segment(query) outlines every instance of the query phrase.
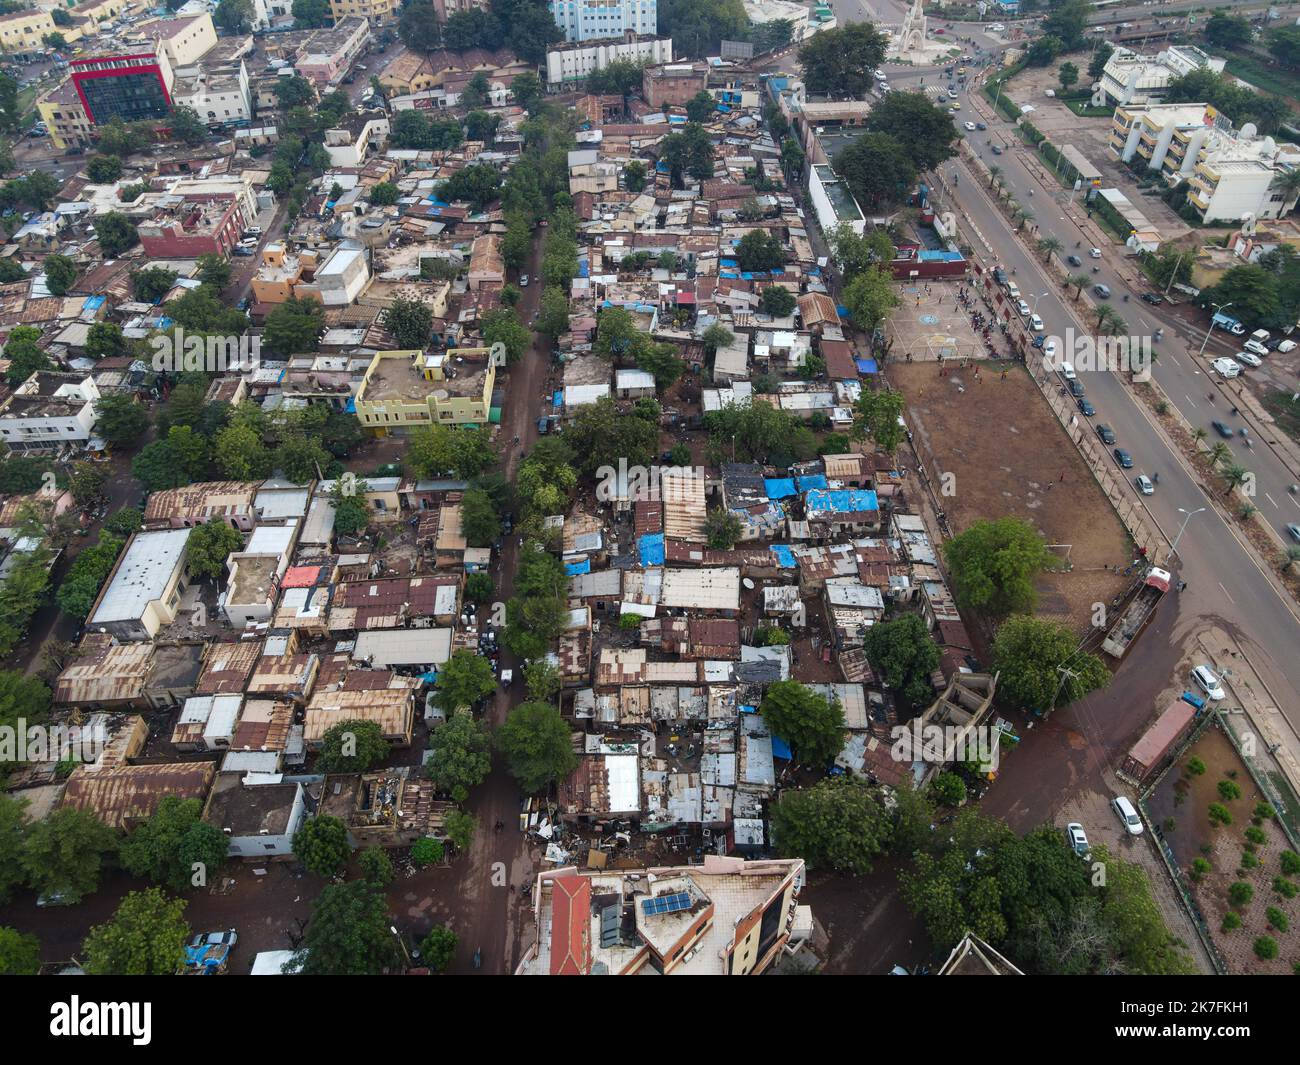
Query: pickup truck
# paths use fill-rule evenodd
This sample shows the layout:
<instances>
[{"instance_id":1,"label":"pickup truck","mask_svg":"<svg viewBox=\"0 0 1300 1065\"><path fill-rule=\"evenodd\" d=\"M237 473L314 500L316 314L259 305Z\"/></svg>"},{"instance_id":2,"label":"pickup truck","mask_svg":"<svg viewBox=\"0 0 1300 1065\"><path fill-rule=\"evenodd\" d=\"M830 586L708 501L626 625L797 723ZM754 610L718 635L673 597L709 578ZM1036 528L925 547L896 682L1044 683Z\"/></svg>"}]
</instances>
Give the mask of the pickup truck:
<instances>
[{"instance_id":1,"label":"pickup truck","mask_svg":"<svg viewBox=\"0 0 1300 1065\"><path fill-rule=\"evenodd\" d=\"M1217 326L1228 331L1237 336L1244 335L1245 331L1245 327L1236 319L1228 315L1217 313L1212 318L1212 326Z\"/></svg>"},{"instance_id":2,"label":"pickup truck","mask_svg":"<svg viewBox=\"0 0 1300 1065\"><path fill-rule=\"evenodd\" d=\"M1151 620L1160 601L1170 588L1172 576L1169 571L1152 566L1147 572L1137 593L1108 632L1102 644L1102 651L1117 659L1121 659L1132 643Z\"/></svg>"}]
</instances>

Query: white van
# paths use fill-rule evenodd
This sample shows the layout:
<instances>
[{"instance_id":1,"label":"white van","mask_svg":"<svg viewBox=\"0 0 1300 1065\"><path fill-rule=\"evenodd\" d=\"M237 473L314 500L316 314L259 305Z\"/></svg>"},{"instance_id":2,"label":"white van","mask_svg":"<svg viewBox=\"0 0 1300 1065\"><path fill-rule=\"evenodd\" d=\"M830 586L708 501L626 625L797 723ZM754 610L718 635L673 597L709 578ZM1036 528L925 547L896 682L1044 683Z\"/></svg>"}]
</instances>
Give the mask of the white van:
<instances>
[{"instance_id":1,"label":"white van","mask_svg":"<svg viewBox=\"0 0 1300 1065\"><path fill-rule=\"evenodd\" d=\"M1211 365L1216 372L1226 379L1234 378L1241 373L1241 366L1233 359L1226 357L1219 357L1214 360Z\"/></svg>"},{"instance_id":2,"label":"white van","mask_svg":"<svg viewBox=\"0 0 1300 1065\"><path fill-rule=\"evenodd\" d=\"M1006 286L1006 289L1012 300L1019 300L1021 297L1021 292L1015 282L1009 281Z\"/></svg>"},{"instance_id":3,"label":"white van","mask_svg":"<svg viewBox=\"0 0 1300 1065\"><path fill-rule=\"evenodd\" d=\"M1191 673L1192 680L1211 700L1216 701L1224 699L1226 695L1220 680L1208 665L1201 664L1194 668Z\"/></svg>"},{"instance_id":4,"label":"white van","mask_svg":"<svg viewBox=\"0 0 1300 1065\"><path fill-rule=\"evenodd\" d=\"M1074 368L1072 364L1068 362L1063 362L1060 367L1059 371L1061 376L1067 381L1071 381L1075 380L1077 376Z\"/></svg>"},{"instance_id":5,"label":"white van","mask_svg":"<svg viewBox=\"0 0 1300 1065\"><path fill-rule=\"evenodd\" d=\"M1111 805L1127 831L1131 835L1140 835L1143 831L1143 824L1130 800L1124 796L1118 796L1112 800Z\"/></svg>"}]
</instances>

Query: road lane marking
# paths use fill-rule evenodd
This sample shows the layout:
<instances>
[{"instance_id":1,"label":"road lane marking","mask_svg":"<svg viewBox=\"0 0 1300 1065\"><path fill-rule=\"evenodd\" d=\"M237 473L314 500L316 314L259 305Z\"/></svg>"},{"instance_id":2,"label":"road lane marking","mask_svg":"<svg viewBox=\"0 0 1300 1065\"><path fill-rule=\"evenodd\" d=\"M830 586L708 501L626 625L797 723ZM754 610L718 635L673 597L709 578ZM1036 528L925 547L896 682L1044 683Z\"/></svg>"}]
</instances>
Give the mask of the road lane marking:
<instances>
[{"instance_id":1,"label":"road lane marking","mask_svg":"<svg viewBox=\"0 0 1300 1065\"><path fill-rule=\"evenodd\" d=\"M1266 499L1276 508L1279 506L1276 502L1266 490L1263 494Z\"/></svg>"},{"instance_id":2,"label":"road lane marking","mask_svg":"<svg viewBox=\"0 0 1300 1065\"><path fill-rule=\"evenodd\" d=\"M1198 405L1196 403L1189 395L1185 394L1185 399L1194 407Z\"/></svg>"},{"instance_id":3,"label":"road lane marking","mask_svg":"<svg viewBox=\"0 0 1300 1065\"><path fill-rule=\"evenodd\" d=\"M1221 589L1230 602L1235 604L1235 600L1233 598L1221 582L1218 582Z\"/></svg>"}]
</instances>

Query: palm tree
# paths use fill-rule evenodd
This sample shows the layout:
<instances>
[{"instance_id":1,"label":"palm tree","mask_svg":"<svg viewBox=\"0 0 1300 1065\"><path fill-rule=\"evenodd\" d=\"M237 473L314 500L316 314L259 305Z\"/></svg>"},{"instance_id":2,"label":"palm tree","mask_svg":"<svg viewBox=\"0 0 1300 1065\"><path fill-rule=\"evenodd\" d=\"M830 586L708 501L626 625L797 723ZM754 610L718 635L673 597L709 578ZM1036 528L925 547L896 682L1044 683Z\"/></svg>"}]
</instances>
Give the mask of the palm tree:
<instances>
[{"instance_id":1,"label":"palm tree","mask_svg":"<svg viewBox=\"0 0 1300 1065\"><path fill-rule=\"evenodd\" d=\"M1117 336L1128 331L1127 324L1123 317L1107 305L1102 304L1097 310L1097 329L1100 334L1108 336Z\"/></svg>"},{"instance_id":2,"label":"palm tree","mask_svg":"<svg viewBox=\"0 0 1300 1065\"><path fill-rule=\"evenodd\" d=\"M1026 224L1034 220L1034 215L1026 209L1017 206L1014 217L1019 221L1017 232L1023 231Z\"/></svg>"},{"instance_id":3,"label":"palm tree","mask_svg":"<svg viewBox=\"0 0 1300 1065\"><path fill-rule=\"evenodd\" d=\"M1285 553L1284 569L1288 569L1294 567L1300 560L1300 547L1292 545L1287 547Z\"/></svg>"},{"instance_id":4,"label":"palm tree","mask_svg":"<svg viewBox=\"0 0 1300 1065\"><path fill-rule=\"evenodd\" d=\"M1270 186L1271 190L1283 193L1284 197L1283 202L1291 201L1300 194L1300 168L1292 168L1283 171L1276 176Z\"/></svg>"},{"instance_id":5,"label":"palm tree","mask_svg":"<svg viewBox=\"0 0 1300 1065\"><path fill-rule=\"evenodd\" d=\"M1235 464L1226 468L1223 473L1228 486L1226 495L1231 495L1232 491L1248 481L1252 475L1242 466Z\"/></svg>"},{"instance_id":6,"label":"palm tree","mask_svg":"<svg viewBox=\"0 0 1300 1065\"><path fill-rule=\"evenodd\" d=\"M1001 168L994 166L989 167L990 179L990 183L989 187L992 188L996 185L1002 172Z\"/></svg>"},{"instance_id":7,"label":"palm tree","mask_svg":"<svg viewBox=\"0 0 1300 1065\"><path fill-rule=\"evenodd\" d=\"M1242 521L1247 521L1257 512L1257 508L1252 504L1248 503L1244 503L1239 507L1237 512L1239 517Z\"/></svg>"},{"instance_id":8,"label":"palm tree","mask_svg":"<svg viewBox=\"0 0 1300 1065\"><path fill-rule=\"evenodd\" d=\"M1211 462L1212 466L1218 466L1226 459L1231 457L1231 449L1223 442L1219 440L1212 448L1209 453L1209 458Z\"/></svg>"},{"instance_id":9,"label":"palm tree","mask_svg":"<svg viewBox=\"0 0 1300 1065\"><path fill-rule=\"evenodd\" d=\"M1202 427L1197 427L1192 433L1193 440L1198 443L1204 440L1208 435L1208 431Z\"/></svg>"},{"instance_id":10,"label":"palm tree","mask_svg":"<svg viewBox=\"0 0 1300 1065\"><path fill-rule=\"evenodd\" d=\"M1053 254L1057 254L1061 251L1063 246L1060 240L1054 237L1049 237L1038 239L1037 244L1038 249L1043 253L1045 262L1050 262Z\"/></svg>"},{"instance_id":11,"label":"palm tree","mask_svg":"<svg viewBox=\"0 0 1300 1065\"><path fill-rule=\"evenodd\" d=\"M1088 285L1091 279L1088 275L1076 274L1072 274L1066 278L1066 285L1076 287L1076 291L1075 300L1081 298L1082 289Z\"/></svg>"}]
</instances>

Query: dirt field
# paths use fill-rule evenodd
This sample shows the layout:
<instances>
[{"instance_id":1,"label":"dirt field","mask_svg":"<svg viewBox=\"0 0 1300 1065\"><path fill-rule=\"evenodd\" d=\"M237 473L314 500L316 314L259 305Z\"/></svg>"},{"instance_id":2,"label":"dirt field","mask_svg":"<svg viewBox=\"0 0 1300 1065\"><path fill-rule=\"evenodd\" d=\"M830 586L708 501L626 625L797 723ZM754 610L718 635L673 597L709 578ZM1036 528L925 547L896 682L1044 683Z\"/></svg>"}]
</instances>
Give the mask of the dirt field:
<instances>
[{"instance_id":1,"label":"dirt field","mask_svg":"<svg viewBox=\"0 0 1300 1065\"><path fill-rule=\"evenodd\" d=\"M1031 522L1051 544L1070 544L1070 571L1047 575L1039 581L1039 614L1064 622L1080 633L1089 625L1093 603L1109 601L1131 582L1118 573L1130 559L1129 537L1021 365L996 363L980 363L979 374L956 367L940 378L938 365L899 364L896 360L887 370L890 381L906 395L915 448L935 484L947 472L956 478L945 509L954 532L962 531L977 520L1012 515Z\"/></svg>"}]
</instances>

